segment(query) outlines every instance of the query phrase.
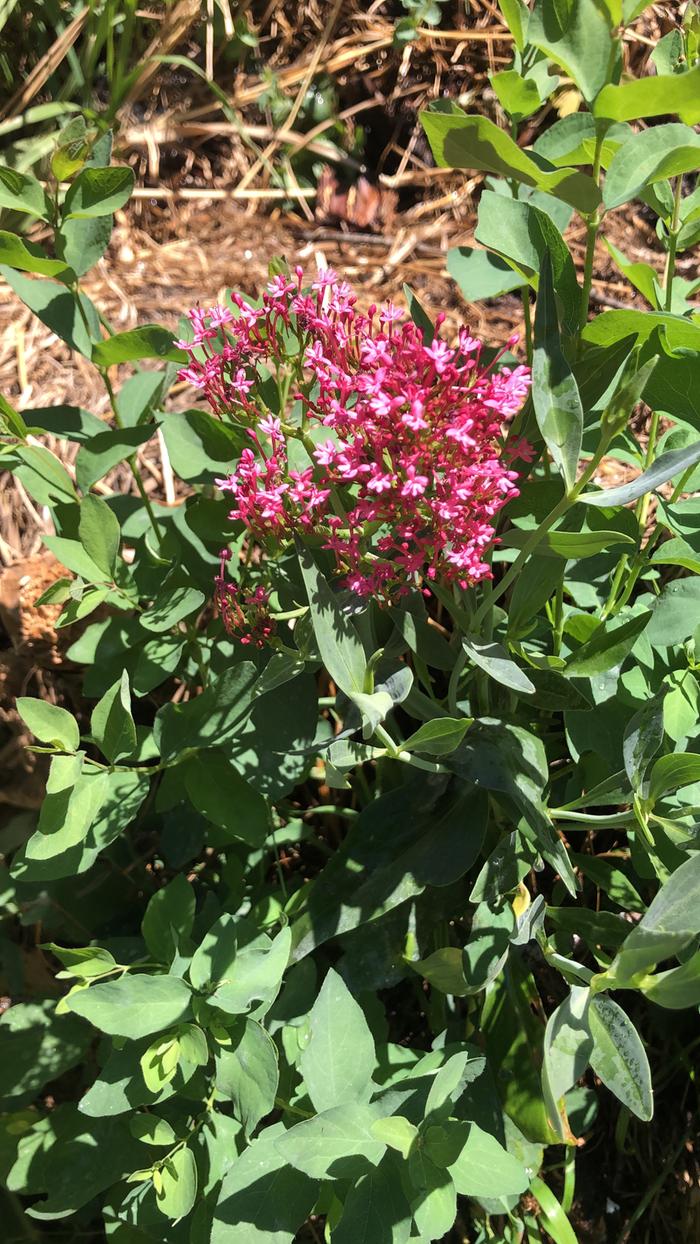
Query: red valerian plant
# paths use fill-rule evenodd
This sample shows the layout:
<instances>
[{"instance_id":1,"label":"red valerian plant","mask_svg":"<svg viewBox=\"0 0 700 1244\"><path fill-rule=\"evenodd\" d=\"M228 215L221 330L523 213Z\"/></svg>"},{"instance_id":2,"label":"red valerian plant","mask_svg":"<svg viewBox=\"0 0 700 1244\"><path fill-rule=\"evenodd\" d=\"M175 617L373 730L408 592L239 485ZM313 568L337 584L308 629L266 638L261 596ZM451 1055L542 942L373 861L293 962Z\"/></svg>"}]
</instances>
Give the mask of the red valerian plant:
<instances>
[{"instance_id":1,"label":"red valerian plant","mask_svg":"<svg viewBox=\"0 0 700 1244\"><path fill-rule=\"evenodd\" d=\"M215 413L243 424L254 445L244 448L233 474L216 482L234 498L230 519L241 521L254 540L283 539L310 532L321 533L349 589L358 595L393 602L418 583L438 580L465 588L492 574L485 553L494 540L494 517L517 492L512 446L506 453L502 438L504 422L518 412L527 394L531 378L526 366L496 368L506 349L518 341L515 335L489 365L482 363L482 344L462 328L453 347L437 334L431 340L392 303L358 312L353 289L330 269L322 270L305 293L301 268L293 276L275 275L257 308L233 293L232 306L190 310L193 340L179 343L191 356L179 376L203 392ZM244 615L254 615L246 637L260 643L266 636L264 592L244 597L224 579L223 563L216 588L226 625L239 632ZM278 376L279 414L272 414L264 402L262 381L272 370ZM288 442L302 441L310 465L292 469ZM286 404L296 404L296 412L287 416ZM514 451L522 458L522 443Z\"/></svg>"}]
</instances>

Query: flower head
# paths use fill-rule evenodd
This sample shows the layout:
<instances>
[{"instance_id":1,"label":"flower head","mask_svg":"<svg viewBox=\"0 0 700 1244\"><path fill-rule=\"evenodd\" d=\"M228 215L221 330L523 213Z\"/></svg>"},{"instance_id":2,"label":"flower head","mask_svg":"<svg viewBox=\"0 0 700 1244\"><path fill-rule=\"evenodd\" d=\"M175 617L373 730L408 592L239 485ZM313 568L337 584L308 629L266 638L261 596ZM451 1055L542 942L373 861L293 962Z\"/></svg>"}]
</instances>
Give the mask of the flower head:
<instances>
[{"instance_id":1,"label":"flower head","mask_svg":"<svg viewBox=\"0 0 700 1244\"><path fill-rule=\"evenodd\" d=\"M310 293L301 292L301 273L272 279L258 309L232 295L236 319L193 311L190 316L205 359L191 358L180 376L201 388L215 412L229 416L249 429L255 448L245 448L230 478L220 484L234 496L231 517L242 522L253 540L263 543L313 531L322 535L352 591L392 601L418 582L455 582L464 588L492 574L485 555L494 538L496 515L517 490L513 459L502 451L503 424L519 410L531 385L528 368L481 364L481 344L463 328L452 346L439 335L441 316L432 342L393 305L358 312L352 289L328 268L313 281ZM285 414L260 416L259 367L281 374L290 359L290 340L297 343L297 369L292 398L302 406L301 422L291 427ZM293 470L287 446L293 438L303 441L313 465ZM218 589L230 615L234 599L227 584ZM314 428L328 428L330 436L308 446ZM528 447L518 443L518 457L524 461Z\"/></svg>"}]
</instances>

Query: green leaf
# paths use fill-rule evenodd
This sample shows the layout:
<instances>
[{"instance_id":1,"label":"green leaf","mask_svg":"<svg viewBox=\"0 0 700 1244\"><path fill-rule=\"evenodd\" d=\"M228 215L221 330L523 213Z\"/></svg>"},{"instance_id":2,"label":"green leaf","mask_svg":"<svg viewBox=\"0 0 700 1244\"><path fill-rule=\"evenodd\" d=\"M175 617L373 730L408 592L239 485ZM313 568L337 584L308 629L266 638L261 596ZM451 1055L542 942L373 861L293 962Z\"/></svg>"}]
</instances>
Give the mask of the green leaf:
<instances>
[{"instance_id":1,"label":"green leaf","mask_svg":"<svg viewBox=\"0 0 700 1244\"><path fill-rule=\"evenodd\" d=\"M150 415L159 413L159 408L176 372L175 364L167 364L164 368L146 371L138 370L122 384L116 399L117 412L124 426L131 427L147 422ZM202 415L206 412L196 412Z\"/></svg>"},{"instance_id":2,"label":"green leaf","mask_svg":"<svg viewBox=\"0 0 700 1244\"><path fill-rule=\"evenodd\" d=\"M564 1096L583 1075L588 1065L593 1043L589 1028L588 1019L590 996L588 988L572 985L569 997L557 1007L548 1020L544 1036L542 1078L542 1087L550 1124L559 1134L562 1140L567 1140L570 1134L563 1103Z\"/></svg>"},{"instance_id":3,"label":"green leaf","mask_svg":"<svg viewBox=\"0 0 700 1244\"><path fill-rule=\"evenodd\" d=\"M475 665L482 669L499 685L505 686L519 694L532 694L535 690L534 685L524 672L508 657L505 649L496 642L483 643L472 638L465 638L462 642L465 651Z\"/></svg>"},{"instance_id":4,"label":"green leaf","mask_svg":"<svg viewBox=\"0 0 700 1244\"><path fill-rule=\"evenodd\" d=\"M372 1134L381 1142L400 1153L404 1160L408 1160L411 1150L419 1135L418 1128L407 1119L399 1115L395 1115L376 1120L371 1127Z\"/></svg>"},{"instance_id":5,"label":"green leaf","mask_svg":"<svg viewBox=\"0 0 700 1244\"><path fill-rule=\"evenodd\" d=\"M16 1003L5 1010L0 1018L0 1101L3 1110L18 1109L33 1102L45 1084L57 1079L85 1057L90 1035L73 1016L55 1014L54 1000L37 1002Z\"/></svg>"},{"instance_id":6,"label":"green leaf","mask_svg":"<svg viewBox=\"0 0 700 1244\"><path fill-rule=\"evenodd\" d=\"M46 546L65 567L89 583L104 583L107 577L87 553L80 542L59 536L46 536L42 538Z\"/></svg>"},{"instance_id":7,"label":"green leaf","mask_svg":"<svg viewBox=\"0 0 700 1244\"><path fill-rule=\"evenodd\" d=\"M641 913L646 906L635 887L624 872L606 859L597 856L572 853L572 862L583 872L584 876L590 880L623 909Z\"/></svg>"},{"instance_id":8,"label":"green leaf","mask_svg":"<svg viewBox=\"0 0 700 1244\"><path fill-rule=\"evenodd\" d=\"M379 1239L384 1244L408 1244L411 1231L411 1213L402 1184L398 1164L388 1155L377 1168L365 1173L350 1189L344 1199L342 1216L338 1225L333 1228L333 1244L375 1244ZM384 1120L387 1124L394 1120Z\"/></svg>"},{"instance_id":9,"label":"green leaf","mask_svg":"<svg viewBox=\"0 0 700 1244\"><path fill-rule=\"evenodd\" d=\"M664 737L664 703L665 693L663 689L662 692L648 700L636 714L626 724L623 737L623 757L626 773L633 790L641 793L646 797L646 777L647 771L654 757L661 748Z\"/></svg>"},{"instance_id":10,"label":"green leaf","mask_svg":"<svg viewBox=\"0 0 700 1244\"><path fill-rule=\"evenodd\" d=\"M128 672L125 668L120 677L109 689L95 707L91 716L91 730L93 738L106 758L113 764L118 760L133 753L136 746L136 728L131 711L131 701Z\"/></svg>"},{"instance_id":11,"label":"green leaf","mask_svg":"<svg viewBox=\"0 0 700 1244\"><path fill-rule=\"evenodd\" d=\"M509 30L513 35L516 46L520 53L525 49L529 11L521 0L499 0L499 6Z\"/></svg>"},{"instance_id":12,"label":"green leaf","mask_svg":"<svg viewBox=\"0 0 700 1244\"><path fill-rule=\"evenodd\" d=\"M155 976L127 974L117 980L94 985L66 998L67 1008L87 1020L103 1032L133 1040L161 1031L184 1017L188 1012L191 993L185 982L178 977L163 975Z\"/></svg>"},{"instance_id":13,"label":"green leaf","mask_svg":"<svg viewBox=\"0 0 700 1244\"><path fill-rule=\"evenodd\" d=\"M195 900L193 888L182 874L178 874L168 885L155 892L150 899L141 924L141 932L150 955L158 961L169 964L178 953L182 953L185 945L191 935L195 912Z\"/></svg>"},{"instance_id":14,"label":"green leaf","mask_svg":"<svg viewBox=\"0 0 700 1244\"><path fill-rule=\"evenodd\" d=\"M589 112L576 112L562 118L542 131L534 143L533 150L556 166L567 165L594 164L599 126ZM633 133L630 126L623 124L612 124L606 130L601 149L602 164L606 168L615 152Z\"/></svg>"},{"instance_id":15,"label":"green leaf","mask_svg":"<svg viewBox=\"0 0 700 1244\"><path fill-rule=\"evenodd\" d=\"M233 915L225 913L211 927L193 956L189 971L190 981L195 989L202 990L231 973L236 954L238 930L237 921Z\"/></svg>"},{"instance_id":16,"label":"green leaf","mask_svg":"<svg viewBox=\"0 0 700 1244\"><path fill-rule=\"evenodd\" d=\"M55 790L56 798L44 801L37 831L13 858L13 875L23 882L46 881L82 873L92 866L100 852L116 838L136 815L147 793L148 779L136 771L95 772L88 764L84 773L79 774L77 780L69 773L65 784L69 787L74 782L75 794L69 789Z\"/></svg>"},{"instance_id":17,"label":"green leaf","mask_svg":"<svg viewBox=\"0 0 700 1244\"><path fill-rule=\"evenodd\" d=\"M309 549L300 542L296 546L309 603L314 632L320 653L328 672L338 687L352 699L354 693L363 693L365 689L366 660L363 648L354 625L342 612L333 593L319 570Z\"/></svg>"},{"instance_id":18,"label":"green leaf","mask_svg":"<svg viewBox=\"0 0 700 1244\"><path fill-rule=\"evenodd\" d=\"M29 428L24 419L7 400L4 396L0 395L0 429L4 435L16 437L22 441L26 438Z\"/></svg>"},{"instance_id":19,"label":"green leaf","mask_svg":"<svg viewBox=\"0 0 700 1244\"><path fill-rule=\"evenodd\" d=\"M418 1148L412 1153L409 1165L410 1182L413 1186L414 1194L410 1202L413 1215L414 1227L422 1240L442 1240L454 1224L457 1212L456 1188L449 1172L436 1166L430 1159L423 1148Z\"/></svg>"},{"instance_id":20,"label":"green leaf","mask_svg":"<svg viewBox=\"0 0 700 1244\"><path fill-rule=\"evenodd\" d=\"M565 17L557 0L536 0L528 25L528 43L544 52L572 78L589 104L594 100L604 85L608 76L613 44L610 20L596 0L567 0Z\"/></svg>"},{"instance_id":21,"label":"green leaf","mask_svg":"<svg viewBox=\"0 0 700 1244\"><path fill-rule=\"evenodd\" d=\"M205 602L206 598L203 592L197 588L186 586L173 587L168 584L152 605L141 614L140 619L141 625L149 631L160 634L168 630L200 609Z\"/></svg>"},{"instance_id":22,"label":"green leaf","mask_svg":"<svg viewBox=\"0 0 700 1244\"><path fill-rule=\"evenodd\" d=\"M223 423L207 412L198 410L190 410L179 412L168 411L161 417L161 427L173 468L186 481L210 483L217 467L220 474L228 474L232 460L238 457L241 447L241 433L239 429Z\"/></svg>"},{"instance_id":23,"label":"green leaf","mask_svg":"<svg viewBox=\"0 0 700 1244\"><path fill-rule=\"evenodd\" d=\"M309 1015L310 1037L300 1059L300 1068L311 1101L318 1112L350 1102L368 1101L372 1090L372 1076L375 1066L375 1052L374 1041L361 1008L351 995L342 979L334 970L330 969Z\"/></svg>"},{"instance_id":24,"label":"green leaf","mask_svg":"<svg viewBox=\"0 0 700 1244\"><path fill-rule=\"evenodd\" d=\"M63 206L63 214L66 219L100 217L110 215L125 205L131 196L134 183L134 174L131 168L124 166L113 166L105 168L84 168L71 184L66 194Z\"/></svg>"},{"instance_id":25,"label":"green leaf","mask_svg":"<svg viewBox=\"0 0 700 1244\"><path fill-rule=\"evenodd\" d=\"M474 1197L498 1198L518 1195L527 1189L529 1181L523 1165L501 1145L496 1138L485 1131L475 1123L456 1122L451 1120L446 1126L450 1143L458 1146L458 1155L447 1167L459 1194Z\"/></svg>"},{"instance_id":26,"label":"green leaf","mask_svg":"<svg viewBox=\"0 0 700 1244\"><path fill-rule=\"evenodd\" d=\"M526 283L521 273L514 271L510 265L498 255L485 250L465 246L451 249L447 253L447 270L459 287L465 299L471 302L498 297L515 289L521 288Z\"/></svg>"},{"instance_id":27,"label":"green leaf","mask_svg":"<svg viewBox=\"0 0 700 1244\"><path fill-rule=\"evenodd\" d=\"M594 1072L618 1099L637 1117L644 1121L649 1121L653 1114L651 1075L647 1056L637 1031L623 1010L611 998L600 995L592 999L588 1015L593 1047L590 1057L590 1064Z\"/></svg>"},{"instance_id":28,"label":"green leaf","mask_svg":"<svg viewBox=\"0 0 700 1244\"><path fill-rule=\"evenodd\" d=\"M654 491L674 477L700 461L700 439L688 448L670 451L660 455L650 467L634 480L627 484L617 487L580 495L578 500L585 504L610 507L627 504L650 492Z\"/></svg>"},{"instance_id":29,"label":"green leaf","mask_svg":"<svg viewBox=\"0 0 700 1244\"><path fill-rule=\"evenodd\" d=\"M648 128L633 136L614 156L607 171L603 193L603 200L607 210L617 207L634 198L647 186L670 177L693 171L700 167L700 135L688 126L677 123L669 123Z\"/></svg>"},{"instance_id":30,"label":"green leaf","mask_svg":"<svg viewBox=\"0 0 700 1244\"><path fill-rule=\"evenodd\" d=\"M465 781L443 786L417 778L400 789L387 793L367 806L317 880L308 899L307 910L294 922L294 959L300 959L327 940L375 920L424 891L427 886L445 886L463 875L479 855L486 827L484 800ZM464 824L469 825L469 833L463 833Z\"/></svg>"},{"instance_id":31,"label":"green leaf","mask_svg":"<svg viewBox=\"0 0 700 1244\"><path fill-rule=\"evenodd\" d=\"M567 333L573 334L577 331L580 317L580 292L571 255L561 235L549 216L534 204L505 198L485 189L480 198L476 239L483 245L501 255L522 273L528 282L537 290L546 255L550 256L553 285L561 303L562 323Z\"/></svg>"},{"instance_id":32,"label":"green leaf","mask_svg":"<svg viewBox=\"0 0 700 1244\"><path fill-rule=\"evenodd\" d=\"M28 242L9 232L0 229L0 264L25 272L54 277L66 285L75 281L76 275L70 267L61 260L50 259L39 245Z\"/></svg>"},{"instance_id":33,"label":"green leaf","mask_svg":"<svg viewBox=\"0 0 700 1244\"><path fill-rule=\"evenodd\" d=\"M51 214L51 208L44 190L40 183L32 175L5 167L0 167L0 207L10 210L33 215L47 221Z\"/></svg>"},{"instance_id":34,"label":"green leaf","mask_svg":"<svg viewBox=\"0 0 700 1244\"><path fill-rule=\"evenodd\" d=\"M173 334L159 325L151 324L115 335L94 345L92 352L92 360L97 366L105 368L121 363L147 358L159 358L184 364L188 357L185 352L175 347Z\"/></svg>"},{"instance_id":35,"label":"green leaf","mask_svg":"<svg viewBox=\"0 0 700 1244\"><path fill-rule=\"evenodd\" d=\"M20 1160L9 1174L8 1183L11 1189L30 1194L33 1199L29 1214L32 1219L47 1220L65 1218L74 1214L131 1172L137 1164L143 1152L138 1142L133 1139L123 1119L86 1119L69 1104L56 1106L49 1116L38 1124L35 1130L20 1140L20 1146L26 1145L24 1163ZM49 1194L37 1200L38 1193Z\"/></svg>"},{"instance_id":36,"label":"green leaf","mask_svg":"<svg viewBox=\"0 0 700 1244\"><path fill-rule=\"evenodd\" d=\"M224 1178L214 1213L210 1244L291 1244L311 1210L318 1196L318 1184L290 1166L276 1147L276 1140L286 1135L280 1124L268 1128L237 1158Z\"/></svg>"},{"instance_id":37,"label":"green leaf","mask_svg":"<svg viewBox=\"0 0 700 1244\"><path fill-rule=\"evenodd\" d=\"M514 69L511 69L489 74L489 80L505 112L515 121L520 121L529 116L537 110L542 101L540 91L537 84L533 78L524 77Z\"/></svg>"},{"instance_id":38,"label":"green leaf","mask_svg":"<svg viewBox=\"0 0 700 1244\"><path fill-rule=\"evenodd\" d=\"M118 520L112 510L105 501L98 497L90 494L83 499L80 509L79 532L80 540L86 552L108 579L114 577L119 550L121 533Z\"/></svg>"},{"instance_id":39,"label":"green leaf","mask_svg":"<svg viewBox=\"0 0 700 1244\"><path fill-rule=\"evenodd\" d=\"M546 533L538 546L537 555L557 557L576 561L605 552L613 546L621 544L634 545L634 539L625 533L612 530L576 531L553 530ZM521 549L525 545L530 532L514 528L499 537L503 546Z\"/></svg>"},{"instance_id":40,"label":"green leaf","mask_svg":"<svg viewBox=\"0 0 700 1244\"><path fill-rule=\"evenodd\" d=\"M609 239L602 237L603 242L619 270L626 278L646 299L654 309L659 309L658 282L658 277L654 268L649 264L641 262L631 262Z\"/></svg>"},{"instance_id":41,"label":"green leaf","mask_svg":"<svg viewBox=\"0 0 700 1244\"><path fill-rule=\"evenodd\" d=\"M434 111L429 108L420 113L419 117L429 140L436 163L442 167L477 169L509 178L553 195L581 211L587 213L594 211L600 202L600 191L591 177L571 168L545 170L536 162L505 132L484 116L453 112Z\"/></svg>"},{"instance_id":42,"label":"green leaf","mask_svg":"<svg viewBox=\"0 0 700 1244\"><path fill-rule=\"evenodd\" d=\"M471 1056L468 1050L461 1050L449 1058L439 1069L433 1080L425 1106L425 1117L432 1116L433 1121L451 1114L451 1107L457 1102L470 1078L468 1067Z\"/></svg>"},{"instance_id":43,"label":"green leaf","mask_svg":"<svg viewBox=\"0 0 700 1244\"><path fill-rule=\"evenodd\" d=\"M16 709L26 726L36 738L59 749L71 752L77 751L80 741L79 725L73 715L65 709L42 700L29 697L19 697L16 701Z\"/></svg>"},{"instance_id":44,"label":"green leaf","mask_svg":"<svg viewBox=\"0 0 700 1244\"><path fill-rule=\"evenodd\" d=\"M700 65L684 73L647 76L619 85L606 85L600 92L593 105L593 116L614 121L634 121L641 118L679 114L684 122L690 126L700 123Z\"/></svg>"},{"instance_id":45,"label":"green leaf","mask_svg":"<svg viewBox=\"0 0 700 1244\"><path fill-rule=\"evenodd\" d=\"M540 1177L534 1177L530 1183L530 1190L538 1201L546 1226L546 1230L555 1244L578 1244L578 1238L560 1203L547 1185Z\"/></svg>"},{"instance_id":46,"label":"green leaf","mask_svg":"<svg viewBox=\"0 0 700 1244\"><path fill-rule=\"evenodd\" d=\"M665 541L655 550L650 559L650 565L668 565L679 566L691 571L696 575L700 575L700 552L696 552L685 540L677 537Z\"/></svg>"},{"instance_id":47,"label":"green leaf","mask_svg":"<svg viewBox=\"0 0 700 1244\"><path fill-rule=\"evenodd\" d=\"M652 617L651 610L644 610L631 616L623 617L621 613L614 618L600 623L589 640L580 647L568 660L566 669L567 677L592 677L622 664L631 651L638 637L648 625Z\"/></svg>"},{"instance_id":48,"label":"green leaf","mask_svg":"<svg viewBox=\"0 0 700 1244\"><path fill-rule=\"evenodd\" d=\"M532 375L532 396L538 427L554 460L562 475L568 493L575 483L582 442L584 417L577 384L561 348L550 255L546 252L542 266L534 329L534 349Z\"/></svg>"},{"instance_id":49,"label":"green leaf","mask_svg":"<svg viewBox=\"0 0 700 1244\"><path fill-rule=\"evenodd\" d=\"M109 428L86 440L79 449L76 461L76 477L79 487L85 492L119 463L132 455L153 436L157 429L155 424L130 428Z\"/></svg>"},{"instance_id":50,"label":"green leaf","mask_svg":"<svg viewBox=\"0 0 700 1244\"><path fill-rule=\"evenodd\" d=\"M63 219L54 233L54 244L57 255L72 267L79 277L87 273L102 256L106 250L112 233L113 219L111 215L82 219ZM85 164L91 169L105 169L110 165L113 135L110 129L93 146Z\"/></svg>"},{"instance_id":51,"label":"green leaf","mask_svg":"<svg viewBox=\"0 0 700 1244\"><path fill-rule=\"evenodd\" d=\"M295 1169L315 1179L331 1179L356 1178L359 1171L366 1169L366 1164L377 1166L384 1154L386 1146L372 1135L372 1125L375 1120L375 1112L367 1105L349 1102L328 1110L296 1125L275 1141L278 1153Z\"/></svg>"},{"instance_id":52,"label":"green leaf","mask_svg":"<svg viewBox=\"0 0 700 1244\"><path fill-rule=\"evenodd\" d=\"M700 755L688 753L665 755L656 761L651 772L649 788L649 799L655 802L667 793L700 781Z\"/></svg>"},{"instance_id":53,"label":"green leaf","mask_svg":"<svg viewBox=\"0 0 700 1244\"><path fill-rule=\"evenodd\" d=\"M432 321L414 291L407 284L403 284L403 292L407 302L410 316L416 326L422 330L423 334L423 341L425 345L430 345L433 341L435 329Z\"/></svg>"},{"instance_id":54,"label":"green leaf","mask_svg":"<svg viewBox=\"0 0 700 1244\"><path fill-rule=\"evenodd\" d=\"M606 976L618 987L623 987L623 983L647 972L658 963L680 952L697 937L697 914L700 901L700 855L696 854L681 864L660 889L647 911L628 935Z\"/></svg>"},{"instance_id":55,"label":"green leaf","mask_svg":"<svg viewBox=\"0 0 700 1244\"><path fill-rule=\"evenodd\" d=\"M425 723L401 745L401 750L409 752L426 753L434 756L445 755L455 750L463 738L471 723L471 718L454 719L445 717L434 719Z\"/></svg>"},{"instance_id":56,"label":"green leaf","mask_svg":"<svg viewBox=\"0 0 700 1244\"><path fill-rule=\"evenodd\" d=\"M217 751L204 751L199 753L188 762L184 772L187 792L195 808L211 822L224 830L234 839L239 839L253 846L262 846L270 830L270 818L267 801L242 778L236 769L222 753Z\"/></svg>"},{"instance_id":57,"label":"green leaf","mask_svg":"<svg viewBox=\"0 0 700 1244\"><path fill-rule=\"evenodd\" d=\"M51 331L55 333L73 349L90 359L94 340L100 337L99 318L95 307L85 294L80 294L79 301L71 291L54 281L31 279L7 265L0 265L0 273L21 300Z\"/></svg>"},{"instance_id":58,"label":"green leaf","mask_svg":"<svg viewBox=\"0 0 700 1244\"><path fill-rule=\"evenodd\" d=\"M167 704L157 712L154 730L155 738L163 759L169 759L187 749L218 747L242 728L250 712L256 689L258 670L252 662L240 662L229 667L209 684L203 693L183 705ZM261 696L260 705L266 702Z\"/></svg>"},{"instance_id":59,"label":"green leaf","mask_svg":"<svg viewBox=\"0 0 700 1244\"><path fill-rule=\"evenodd\" d=\"M476 783L481 789L501 793L514 802L522 816L521 830L536 840L539 850L558 872L572 896L576 894L576 880L566 851L554 831L544 806L544 789L549 779L547 762L542 742L525 729L499 721L482 719L473 726L462 745L449 760L449 767L467 781Z\"/></svg>"},{"instance_id":60,"label":"green leaf","mask_svg":"<svg viewBox=\"0 0 700 1244\"><path fill-rule=\"evenodd\" d=\"M129 1121L129 1128L132 1135L143 1143L152 1146L171 1146L175 1144L177 1137L171 1125L166 1119L150 1114L136 1114Z\"/></svg>"},{"instance_id":61,"label":"green leaf","mask_svg":"<svg viewBox=\"0 0 700 1244\"><path fill-rule=\"evenodd\" d=\"M32 497L41 505L53 506L57 503L74 502L76 498L76 493L69 475L65 468L53 453L41 445L23 445L13 447L12 453L4 454L0 460L4 468L12 471L18 477Z\"/></svg>"},{"instance_id":62,"label":"green leaf","mask_svg":"<svg viewBox=\"0 0 700 1244\"><path fill-rule=\"evenodd\" d=\"M683 1009L700 1005L700 951L697 951L692 957L678 967L648 977L639 985L645 997L658 1005L668 1009Z\"/></svg>"},{"instance_id":63,"label":"green leaf","mask_svg":"<svg viewBox=\"0 0 700 1244\"><path fill-rule=\"evenodd\" d=\"M143 1054L140 1060L140 1067L144 1082L148 1090L154 1094L159 1095L168 1084L172 1082L177 1072L180 1054L178 1038L174 1033L166 1033L157 1037Z\"/></svg>"},{"instance_id":64,"label":"green leaf","mask_svg":"<svg viewBox=\"0 0 700 1244\"><path fill-rule=\"evenodd\" d=\"M178 1221L190 1213L194 1206L197 1192L197 1169L194 1153L186 1146L174 1151L166 1160L161 1170L161 1185L156 1194L156 1202L161 1212L171 1220Z\"/></svg>"},{"instance_id":65,"label":"green leaf","mask_svg":"<svg viewBox=\"0 0 700 1244\"><path fill-rule=\"evenodd\" d=\"M195 989L216 986L207 999L214 1005L230 1014L241 1014L249 1010L254 1002L258 1003L256 1014L260 1013L261 1006L268 1010L277 994L289 959L291 937L288 927L283 928L272 941L263 933L251 943L238 948L237 922L231 915L224 915L214 924L194 954L190 967L190 980Z\"/></svg>"},{"instance_id":66,"label":"green leaf","mask_svg":"<svg viewBox=\"0 0 700 1244\"><path fill-rule=\"evenodd\" d=\"M63 975L87 980L105 973L116 967L116 961L109 951L93 946L82 948L65 948L58 946L54 943L47 943L41 948L48 950L58 958L63 965L65 971Z\"/></svg>"},{"instance_id":67,"label":"green leaf","mask_svg":"<svg viewBox=\"0 0 700 1244\"><path fill-rule=\"evenodd\" d=\"M58 405L54 406L24 409L23 415L30 430L39 436L44 432L79 443L104 430L105 426L103 421L80 407L69 405Z\"/></svg>"},{"instance_id":68,"label":"green leaf","mask_svg":"<svg viewBox=\"0 0 700 1244\"><path fill-rule=\"evenodd\" d=\"M691 638L697 627L697 612L700 601L700 579L694 577L675 580L668 583L654 603L653 614L648 630L647 637L652 647L665 648L682 643Z\"/></svg>"},{"instance_id":69,"label":"green leaf","mask_svg":"<svg viewBox=\"0 0 700 1244\"><path fill-rule=\"evenodd\" d=\"M25 857L31 860L51 859L84 840L107 794L108 776L105 772L82 772L83 752L75 756L53 756L46 789L46 796L42 805L36 830L25 846Z\"/></svg>"},{"instance_id":70,"label":"green leaf","mask_svg":"<svg viewBox=\"0 0 700 1244\"><path fill-rule=\"evenodd\" d=\"M224 1046L216 1052L215 1083L217 1094L233 1102L234 1116L243 1124L247 1137L274 1108L279 1078L277 1049L272 1039L259 1023L246 1017L229 1030L230 1047Z\"/></svg>"}]
</instances>

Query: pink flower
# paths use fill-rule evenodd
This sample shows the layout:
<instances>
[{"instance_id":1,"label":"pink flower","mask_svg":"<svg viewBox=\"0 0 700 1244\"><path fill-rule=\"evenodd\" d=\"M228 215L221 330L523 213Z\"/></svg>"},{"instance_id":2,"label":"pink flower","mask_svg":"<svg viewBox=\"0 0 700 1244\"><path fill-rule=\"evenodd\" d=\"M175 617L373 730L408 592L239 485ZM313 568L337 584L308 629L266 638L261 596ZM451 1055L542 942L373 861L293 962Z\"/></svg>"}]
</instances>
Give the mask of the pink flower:
<instances>
[{"instance_id":1,"label":"pink flower","mask_svg":"<svg viewBox=\"0 0 700 1244\"><path fill-rule=\"evenodd\" d=\"M231 476L216 483L236 499L232 515L258 544L289 539L298 531L320 533L350 588L360 595L395 601L413 585L441 581L466 587L492 574L485 555L494 538L495 516L517 492L513 459L527 460L528 446L519 441L502 451L503 424L522 407L531 382L528 368L481 364L481 344L464 328L459 331L456 350L439 335L444 316L438 316L434 340L426 347L421 330L394 305L358 312L352 288L328 268L303 292L301 270L295 270L296 283L281 275L271 281L258 309L250 306L239 294L230 296L238 316L195 310L189 316L205 358L191 360L179 375L202 391L215 412L248 430L254 447L244 449ZM302 427L329 427L334 436L312 449L313 466L291 471L281 419L271 413L260 416L258 383L265 374L283 374L289 365L290 338L298 342L297 372L290 398L302 411ZM236 615L228 581L218 589L230 619ZM247 603L235 596L236 609Z\"/></svg>"}]
</instances>

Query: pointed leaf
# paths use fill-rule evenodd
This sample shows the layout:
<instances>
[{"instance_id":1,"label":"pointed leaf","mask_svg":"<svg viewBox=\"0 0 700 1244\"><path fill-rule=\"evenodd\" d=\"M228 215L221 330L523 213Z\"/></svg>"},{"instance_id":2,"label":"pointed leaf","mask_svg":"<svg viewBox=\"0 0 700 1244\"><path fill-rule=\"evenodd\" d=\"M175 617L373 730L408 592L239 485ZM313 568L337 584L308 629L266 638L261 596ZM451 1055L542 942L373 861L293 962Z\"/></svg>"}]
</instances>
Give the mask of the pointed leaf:
<instances>
[{"instance_id":1,"label":"pointed leaf","mask_svg":"<svg viewBox=\"0 0 700 1244\"><path fill-rule=\"evenodd\" d=\"M594 1043L589 1063L598 1077L633 1114L644 1121L651 1120L653 1113L653 1102L650 1070L647 1056L637 1031L623 1010L608 996L593 997L589 1013L590 1031Z\"/></svg>"},{"instance_id":2,"label":"pointed leaf","mask_svg":"<svg viewBox=\"0 0 700 1244\"><path fill-rule=\"evenodd\" d=\"M561 348L550 257L547 253L542 266L534 329L534 349L532 379L532 395L538 426L550 452L563 477L568 493L575 483L582 442L584 416L576 381Z\"/></svg>"},{"instance_id":3,"label":"pointed leaf","mask_svg":"<svg viewBox=\"0 0 700 1244\"><path fill-rule=\"evenodd\" d=\"M368 1100L372 1089L372 1076L375 1066L375 1052L374 1041L361 1008L351 995L343 979L331 968L309 1015L310 1037L301 1057L300 1068L310 1097L318 1112L349 1102Z\"/></svg>"}]
</instances>

